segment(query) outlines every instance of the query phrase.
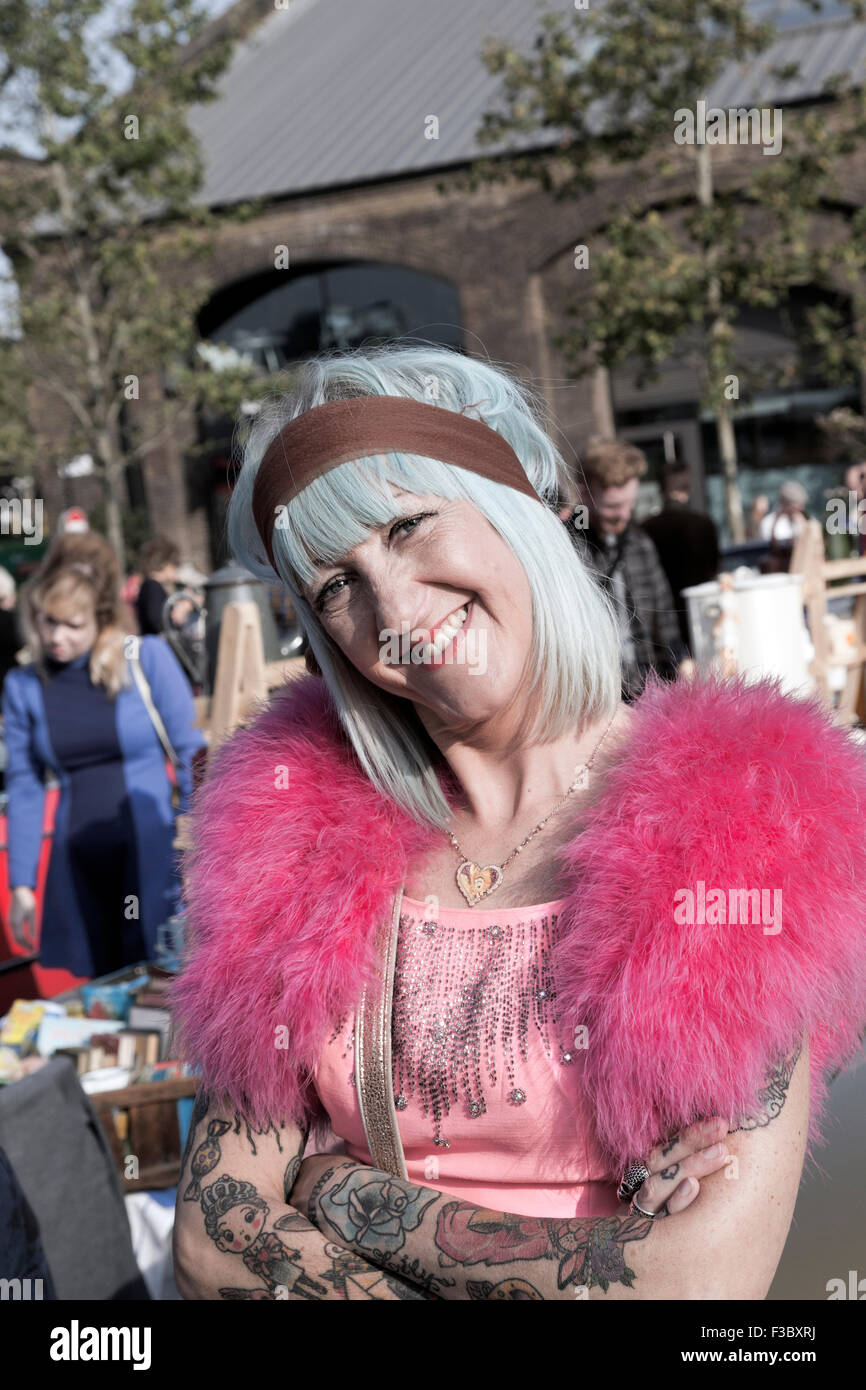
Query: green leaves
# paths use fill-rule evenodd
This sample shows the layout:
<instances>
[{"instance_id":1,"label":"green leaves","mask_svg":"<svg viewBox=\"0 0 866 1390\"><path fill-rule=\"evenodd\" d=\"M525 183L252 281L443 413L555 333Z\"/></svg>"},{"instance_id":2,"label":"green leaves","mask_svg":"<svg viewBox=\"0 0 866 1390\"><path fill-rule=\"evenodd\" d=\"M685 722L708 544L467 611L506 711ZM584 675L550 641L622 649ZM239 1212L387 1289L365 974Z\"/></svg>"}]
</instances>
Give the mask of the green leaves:
<instances>
[{"instance_id":1,"label":"green leaves","mask_svg":"<svg viewBox=\"0 0 866 1390\"><path fill-rule=\"evenodd\" d=\"M704 408L731 416L724 385L734 373L741 379L740 396L765 382L736 357L735 318L743 305L787 310L790 286L810 283L846 294L855 312L847 317L829 305L814 311L798 329L801 356L831 380L856 380L866 367L861 337L852 328L865 310L866 213L836 213L853 201L846 185L847 160L866 140L866 87L860 74L836 73L818 105L785 108L782 148L768 157L758 143L739 143L739 123L731 144L678 144L673 140L676 114L707 98L714 81L732 60L742 64L743 82L754 72L754 91L739 97L747 133L746 111L773 99L781 81L797 78L795 63L765 71L742 60L764 54L776 37L773 25L755 23L746 0L607 0L584 11L543 17L530 57L491 42L485 54L488 70L504 75L496 111L484 113L483 141L502 145L533 128L548 140L528 154L509 155L472 167L475 181L510 174L576 203L576 239L589 245L591 265L574 276L574 294L559 306L570 326L553 339L577 376L597 366L634 368L639 385L653 379L665 357L686 356L700 379ZM642 187L642 198L622 206L622 168L629 188ZM778 385L789 381L794 366L778 363ZM852 16L866 15L866 1L848 0ZM728 476L735 477L736 460L728 458Z\"/></svg>"},{"instance_id":2,"label":"green leaves","mask_svg":"<svg viewBox=\"0 0 866 1390\"><path fill-rule=\"evenodd\" d=\"M233 374L208 372L193 352L198 339L195 314L209 295L217 232L222 221L196 203L204 172L197 142L188 124L189 105L212 98L231 53L235 33L229 16L213 25L203 0L8 0L0 8L0 130L24 133L35 151L29 158L9 153L0 162L0 243L12 261L19 289L20 338L0 342L0 464L53 468L77 452L90 452L104 483L109 533L120 548L122 495L117 492L126 464L153 446L153 411L140 412L126 403L138 399L137 384L174 363L191 364L182 379L195 398L235 406L239 392ZM180 393L175 401L163 402L158 434L165 435L190 399ZM51 436L40 440L29 426L31 410L36 426L52 420ZM246 399L256 395L256 383L246 383ZM127 87L118 94L120 71L126 73Z\"/></svg>"}]
</instances>

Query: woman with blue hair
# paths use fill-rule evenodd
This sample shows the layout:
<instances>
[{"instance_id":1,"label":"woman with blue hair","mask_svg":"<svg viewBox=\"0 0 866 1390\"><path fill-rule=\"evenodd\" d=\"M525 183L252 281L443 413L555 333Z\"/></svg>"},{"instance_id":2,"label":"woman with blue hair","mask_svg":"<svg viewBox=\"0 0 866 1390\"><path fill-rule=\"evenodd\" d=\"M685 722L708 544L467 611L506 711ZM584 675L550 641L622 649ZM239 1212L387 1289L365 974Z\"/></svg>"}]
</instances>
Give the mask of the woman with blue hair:
<instances>
[{"instance_id":1,"label":"woman with blue hair","mask_svg":"<svg viewBox=\"0 0 866 1390\"><path fill-rule=\"evenodd\" d=\"M866 1002L866 958L856 886L866 871L858 805L866 804L866 775L858 752L821 712L769 690L715 682L652 684L632 709L620 701L619 636L609 600L583 565L553 507L565 471L532 390L503 368L439 348L399 345L313 358L255 420L230 508L230 538L242 562L285 585L310 641L312 668L222 746L195 803L187 892L193 948L173 992L178 1046L203 1072L179 1193L174 1245L178 1286L186 1298L536 1299L766 1296L790 1225L810 1122L820 1114L824 1075L854 1054ZM683 889L698 881L777 888L785 902L784 932L678 915ZM205 1218L224 1193L244 1192L221 1247ZM815 880L816 866L835 863L842 842L852 873ZM343 1152L303 1152L331 1129ZM242 1253L250 1279L239 1285L231 1252Z\"/></svg>"}]
</instances>

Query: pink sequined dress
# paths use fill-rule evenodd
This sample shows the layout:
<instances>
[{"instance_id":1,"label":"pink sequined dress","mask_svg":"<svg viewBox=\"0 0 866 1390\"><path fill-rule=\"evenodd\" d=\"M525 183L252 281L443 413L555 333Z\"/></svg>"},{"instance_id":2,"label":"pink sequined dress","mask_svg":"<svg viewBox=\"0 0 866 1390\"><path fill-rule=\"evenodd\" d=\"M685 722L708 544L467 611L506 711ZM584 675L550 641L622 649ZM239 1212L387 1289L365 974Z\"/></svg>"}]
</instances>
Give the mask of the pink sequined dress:
<instances>
[{"instance_id":1,"label":"pink sequined dress","mask_svg":"<svg viewBox=\"0 0 866 1390\"><path fill-rule=\"evenodd\" d=\"M564 899L519 909L440 909L435 921L425 919L425 904L403 896L396 960L392 1036L394 1096L409 1179L486 1208L533 1216L601 1216L624 1211L594 1149L580 1093L585 1038L564 1035L556 1017L556 989L549 962ZM338 1020L321 1053L315 1076L317 1092L349 1156L371 1163L354 1084L354 1015Z\"/></svg>"}]
</instances>

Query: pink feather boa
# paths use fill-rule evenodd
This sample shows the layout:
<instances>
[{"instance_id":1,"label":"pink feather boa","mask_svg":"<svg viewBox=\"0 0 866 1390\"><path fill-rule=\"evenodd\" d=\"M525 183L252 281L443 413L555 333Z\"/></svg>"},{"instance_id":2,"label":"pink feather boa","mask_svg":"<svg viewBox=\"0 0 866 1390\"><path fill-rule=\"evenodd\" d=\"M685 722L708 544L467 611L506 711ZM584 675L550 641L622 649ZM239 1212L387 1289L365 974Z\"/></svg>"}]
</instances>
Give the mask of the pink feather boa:
<instances>
[{"instance_id":1,"label":"pink feather boa","mask_svg":"<svg viewBox=\"0 0 866 1390\"><path fill-rule=\"evenodd\" d=\"M693 683L651 684L636 705L632 730L609 758L595 798L584 803L562 858L572 876L556 959L559 1018L587 1029L579 1062L600 1145L617 1176L629 1160L702 1113L738 1117L755 1111L770 1061L809 1032L812 1091L809 1146L820 1140L828 1077L854 1059L866 1013L866 755L817 703L786 697L770 681L754 685L711 678ZM362 982L370 978L372 935L401 883L408 860L438 836L378 794L362 772L321 679L308 677L286 687L257 718L220 748L211 776L195 797L188 889L191 951L172 992L177 1042L184 1057L201 1067L206 1089L226 1095L259 1126L274 1116L318 1125L324 1119L309 1078L333 1017L355 1006ZM676 925L675 894L700 882L715 887L781 890L782 930L766 933L760 925Z\"/></svg>"}]
</instances>

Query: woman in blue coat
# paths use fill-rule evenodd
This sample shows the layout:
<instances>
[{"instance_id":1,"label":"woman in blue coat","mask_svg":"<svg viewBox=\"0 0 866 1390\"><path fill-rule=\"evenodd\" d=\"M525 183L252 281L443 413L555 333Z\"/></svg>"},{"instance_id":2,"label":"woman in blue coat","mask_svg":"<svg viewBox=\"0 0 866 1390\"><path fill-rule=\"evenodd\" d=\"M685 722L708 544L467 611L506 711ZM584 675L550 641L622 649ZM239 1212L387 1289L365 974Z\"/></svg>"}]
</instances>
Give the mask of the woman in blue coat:
<instances>
[{"instance_id":1,"label":"woman in blue coat","mask_svg":"<svg viewBox=\"0 0 866 1390\"><path fill-rule=\"evenodd\" d=\"M165 751L146 703L147 691L174 752L181 811L186 809L192 789L192 757L205 741L194 725L195 713L189 685L173 653L159 636L131 637L126 634L117 563L109 545L93 533L61 540L30 584L27 602L34 662L8 674L3 693L12 932L21 945L31 946L36 903L34 893L40 852L46 769L55 772L61 787L42 913L41 964L92 978L155 955L157 929L179 906L180 882L174 842L175 817Z\"/></svg>"}]
</instances>

